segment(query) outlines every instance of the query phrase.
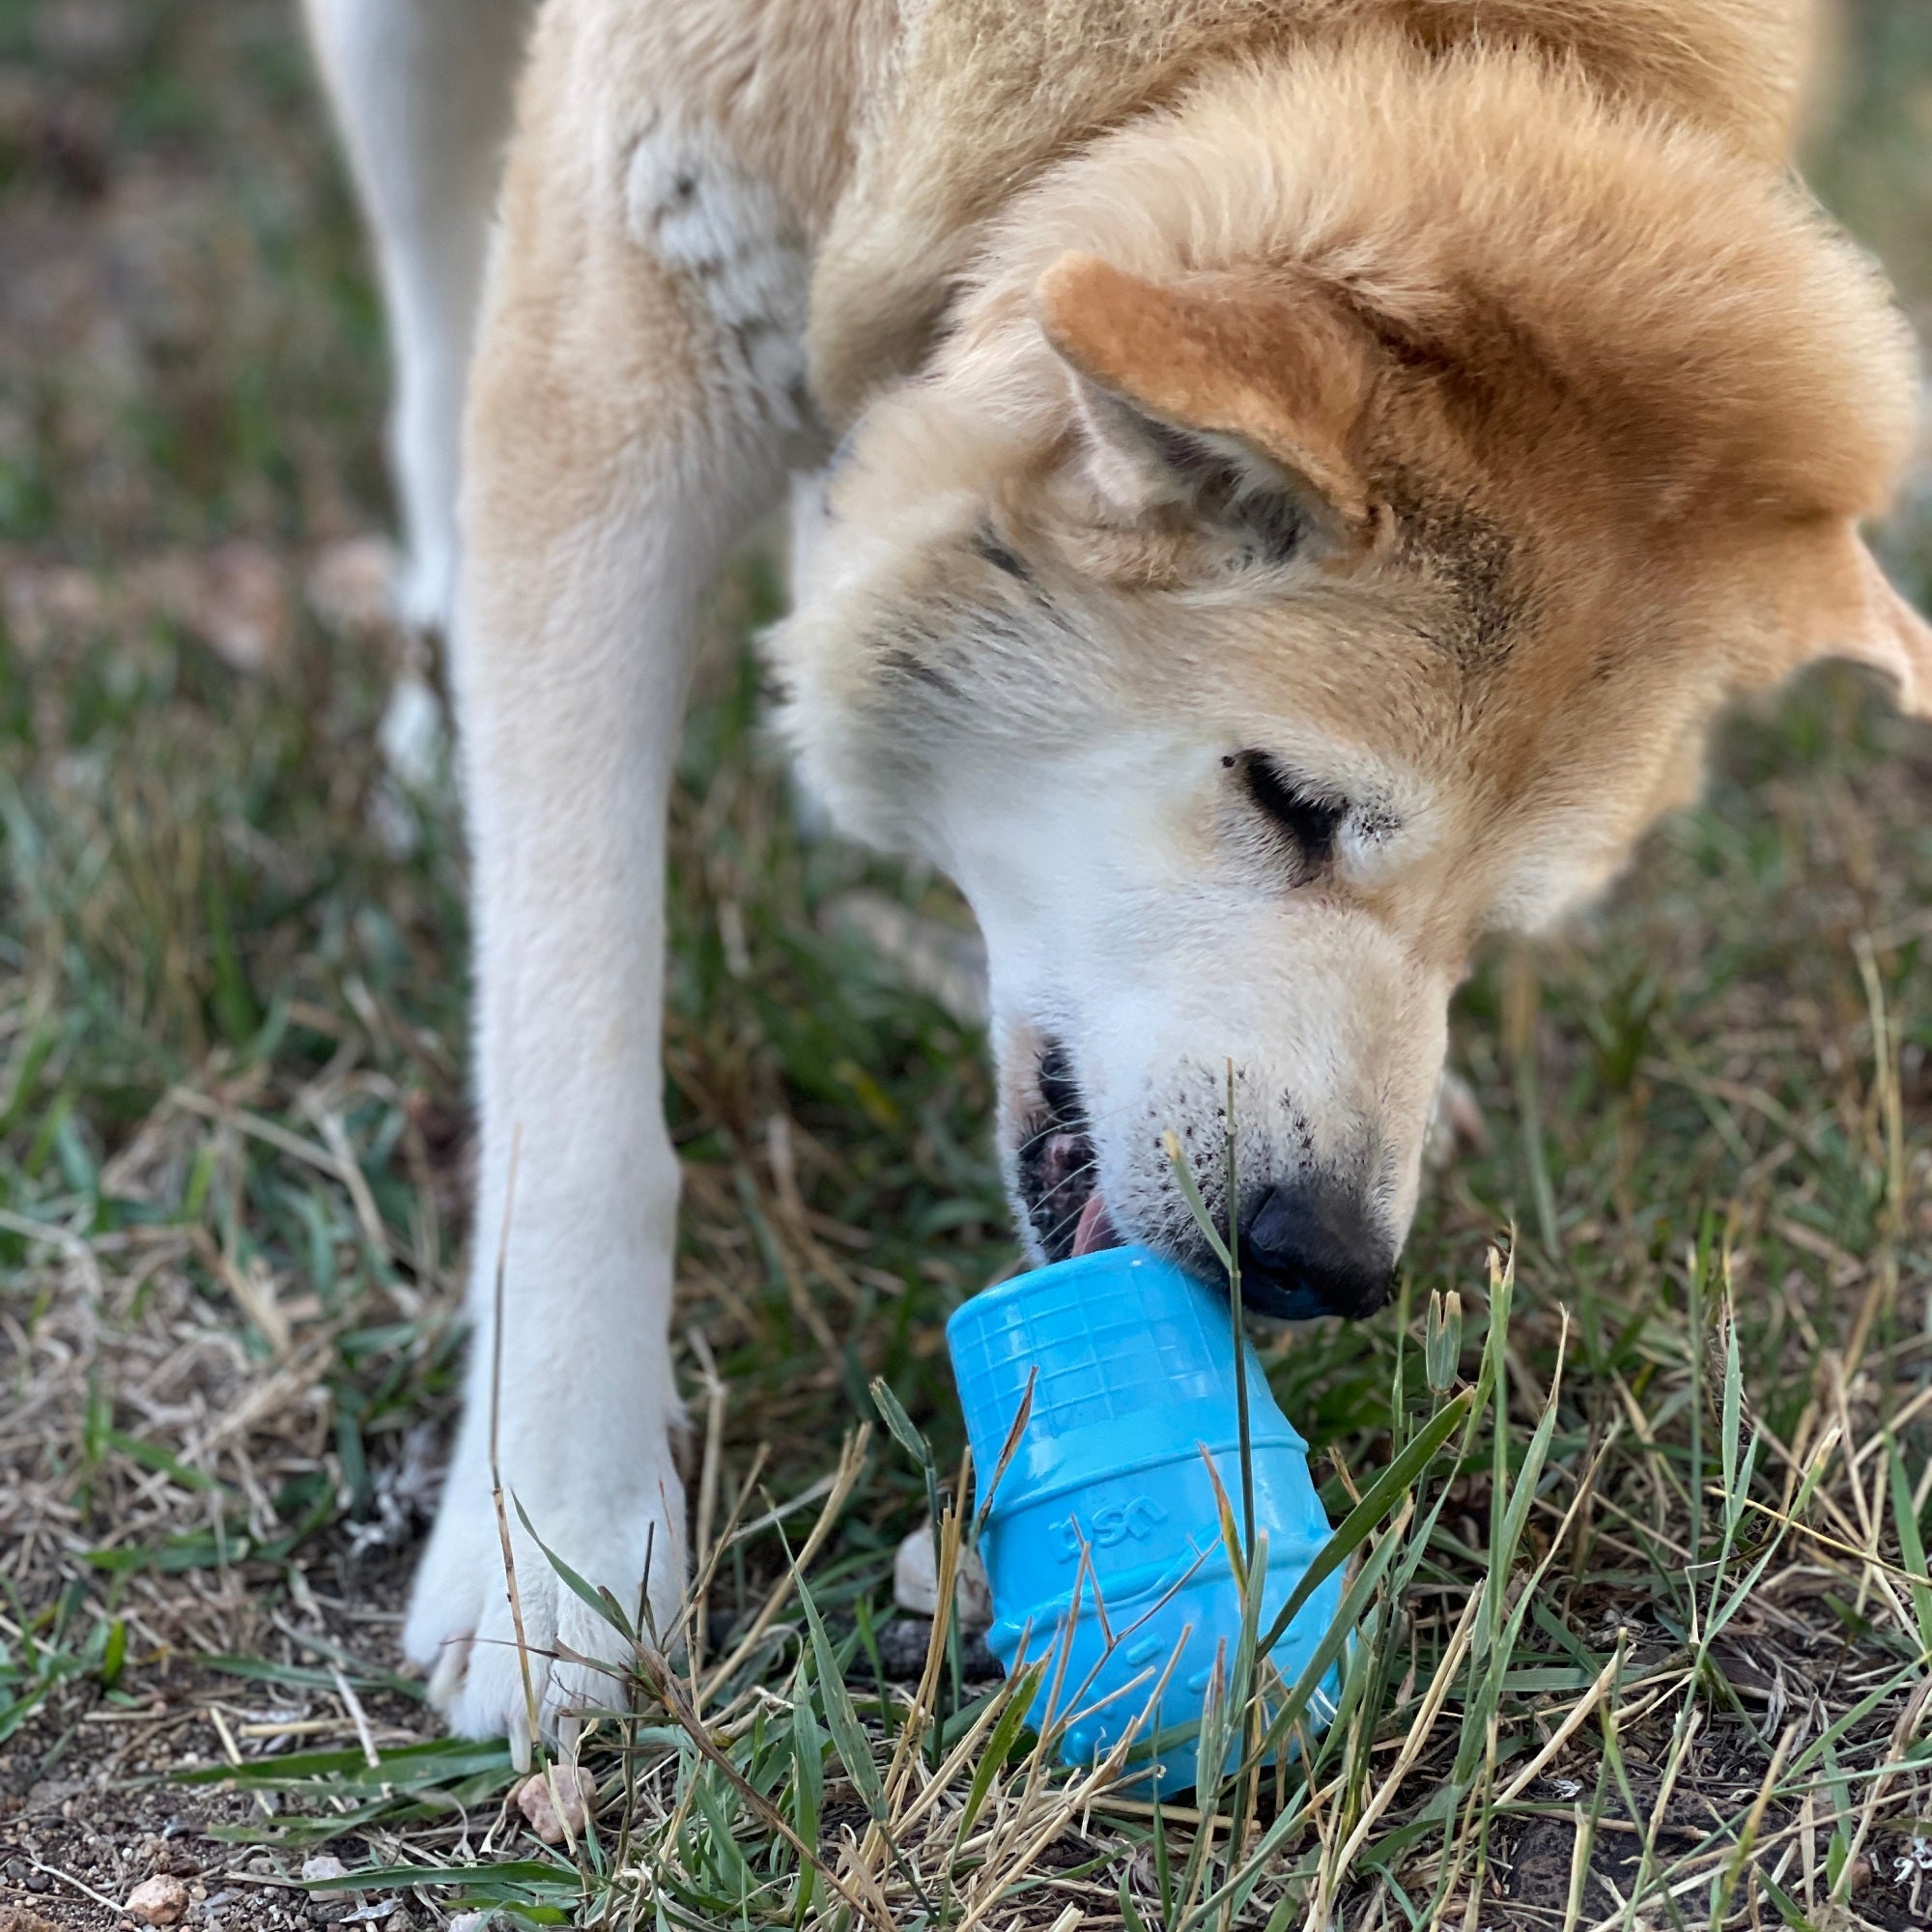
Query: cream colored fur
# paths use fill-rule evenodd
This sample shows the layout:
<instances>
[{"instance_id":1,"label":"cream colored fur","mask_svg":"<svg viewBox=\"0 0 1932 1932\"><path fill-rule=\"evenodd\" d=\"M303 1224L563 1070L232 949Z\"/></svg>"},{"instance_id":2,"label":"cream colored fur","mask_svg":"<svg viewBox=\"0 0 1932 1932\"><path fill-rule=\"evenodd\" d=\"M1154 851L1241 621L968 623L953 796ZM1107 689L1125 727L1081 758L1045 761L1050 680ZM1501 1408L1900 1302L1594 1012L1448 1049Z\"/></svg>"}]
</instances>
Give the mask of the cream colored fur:
<instances>
[{"instance_id":1,"label":"cream colored fur","mask_svg":"<svg viewBox=\"0 0 1932 1932\"><path fill-rule=\"evenodd\" d=\"M1186 1245L1162 1133L1217 1141L1225 1067L1236 1067L1244 1201L1321 1181L1349 1189L1367 1242L1398 1243L1412 1210L1450 994L1483 928L1542 923L1610 876L1654 812L1684 795L1704 721L1725 695L1827 650L1861 656L1932 702L1932 638L1869 563L1854 521L1883 505L1908 439L1913 361L1883 289L1783 173L1803 20L1774 0L550 0L534 27L469 384L455 659L476 883L477 1081L483 1129L470 1402L405 1638L455 1725L528 1738L488 1480L495 1264L503 1235L501 1474L553 1549L651 1614L670 1644L685 1564L667 1337L678 1176L660 1112L664 817L696 611L729 545L844 437L800 541L795 612L772 645L787 728L809 778L848 830L948 866L985 927L1008 1166L1035 1244L1057 1253L1056 1205L1098 1191L1121 1233ZM401 344L398 468L423 576L446 567L450 372L464 366L477 207L512 38L488 0L310 0L377 233ZM611 1697L609 1634L518 1532L525 1627L545 1654L539 1723ZM1079 1084L1093 1165L1039 1201L1025 1165L1050 1039ZM480 103L452 166L420 99L370 56L378 14ZM1254 789L1264 765L1328 812L1319 850Z\"/></svg>"}]
</instances>

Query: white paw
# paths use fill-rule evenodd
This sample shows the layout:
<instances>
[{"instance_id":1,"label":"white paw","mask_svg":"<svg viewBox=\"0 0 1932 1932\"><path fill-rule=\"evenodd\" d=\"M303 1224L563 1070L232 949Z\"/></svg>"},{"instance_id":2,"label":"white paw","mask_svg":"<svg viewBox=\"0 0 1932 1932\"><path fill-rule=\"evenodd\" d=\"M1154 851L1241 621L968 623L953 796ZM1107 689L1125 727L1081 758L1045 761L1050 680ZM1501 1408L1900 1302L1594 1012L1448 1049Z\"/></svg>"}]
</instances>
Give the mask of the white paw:
<instances>
[{"instance_id":1,"label":"white paw","mask_svg":"<svg viewBox=\"0 0 1932 1932\"><path fill-rule=\"evenodd\" d=\"M522 1524L518 1501L545 1545L591 1585L609 1588L635 1628L656 1632L664 1649L675 1649L686 1573L684 1493L664 1435L625 1455L607 1439L567 1441L573 1431L565 1405L547 1431L528 1436L534 1454L503 1453L504 1509L513 1544L517 1605L514 1614L481 1429L463 1428L434 1529L415 1579L403 1637L404 1654L429 1676L429 1700L454 1731L470 1736L507 1735L519 1769L530 1759L532 1703L541 1735L567 1743L587 1716L630 1707L633 1650L619 1630L576 1595Z\"/></svg>"}]
</instances>

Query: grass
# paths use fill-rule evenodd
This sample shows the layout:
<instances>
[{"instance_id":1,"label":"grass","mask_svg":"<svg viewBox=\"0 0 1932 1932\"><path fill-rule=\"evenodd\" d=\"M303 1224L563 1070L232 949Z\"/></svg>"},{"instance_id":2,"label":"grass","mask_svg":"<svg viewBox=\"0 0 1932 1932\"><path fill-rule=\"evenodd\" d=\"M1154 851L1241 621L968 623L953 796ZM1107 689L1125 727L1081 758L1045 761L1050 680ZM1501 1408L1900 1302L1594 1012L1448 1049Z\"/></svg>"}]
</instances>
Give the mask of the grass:
<instances>
[{"instance_id":1,"label":"grass","mask_svg":"<svg viewBox=\"0 0 1932 1932\"><path fill-rule=\"evenodd\" d=\"M380 322L290 17L281 1L12 5L0 20L0 1900L86 1925L164 1860L251 1925L403 1901L384 1925L487 1908L517 1923L1204 1927L1918 1925L1932 1920L1932 1597L1922 1555L1932 1486L1932 832L1929 745L1848 671L1823 670L1726 725L1706 804L1660 831L1606 909L1556 945L1497 949L1458 1002L1454 1053L1490 1122L1430 1192L1389 1316L1256 1336L1350 1549L1340 1715L1297 1753L1258 1750L1244 1683L1273 1715L1293 1701L1238 1655L1216 1720L1225 1776L1198 1804L1152 1809L1043 1763L1015 1695L975 1681L943 1620L902 1678L889 1637L892 1551L938 1496L948 1559L972 1527L941 1321L1014 1259L987 1143L990 1091L977 1030L918 991L849 915L856 893L963 932L945 885L886 868L802 827L758 726L759 689L739 641L775 605L755 565L727 585L686 745L674 815L668 1100L689 1180L675 1348L692 1410L702 1589L694 1664L588 1742L601 1803L573 1843L528 1833L502 1747L443 1740L394 1660L394 1623L452 1403L466 1207L462 854L452 798L398 794L374 739L402 641L354 592L382 525ZM1932 32L1908 0L1861 6L1822 185L1930 298ZM1889 537L1902 579L1925 590L1932 534L1907 518Z\"/></svg>"}]
</instances>

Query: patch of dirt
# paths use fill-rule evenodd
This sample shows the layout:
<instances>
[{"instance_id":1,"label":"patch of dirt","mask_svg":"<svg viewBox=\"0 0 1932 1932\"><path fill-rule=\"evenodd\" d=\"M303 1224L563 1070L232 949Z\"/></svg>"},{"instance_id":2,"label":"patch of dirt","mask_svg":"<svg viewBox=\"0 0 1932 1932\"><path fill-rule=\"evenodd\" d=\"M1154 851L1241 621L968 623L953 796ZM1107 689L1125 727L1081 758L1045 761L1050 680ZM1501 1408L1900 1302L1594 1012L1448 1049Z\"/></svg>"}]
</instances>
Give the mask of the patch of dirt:
<instances>
[{"instance_id":1,"label":"patch of dirt","mask_svg":"<svg viewBox=\"0 0 1932 1932\"><path fill-rule=\"evenodd\" d=\"M381 1748L441 1734L417 1702L361 1677L353 1711L331 1678L330 1653L378 1672L392 1671L408 1563L391 1560L355 1567L353 1601L311 1590L304 1618L266 1594L258 1666L324 1682L270 1682L216 1671L177 1653L137 1673L137 1696L111 1697L90 1681L55 1690L0 1750L0 1906L60 1927L119 1928L133 1924L122 1908L136 1884L157 1873L179 1877L187 1885L189 1927L291 1927L339 1923L357 1908L353 1894L310 1895L298 1882L311 1846L268 1849L216 1836L225 1828L245 1836L274 1833L277 1798L176 1782L173 1774L227 1763L236 1751L253 1760L293 1750L355 1747L364 1734ZM348 1863L369 1855L367 1840L350 1833L331 1846ZM410 1932L404 1906L382 1918L387 1932ZM0 1915L0 1932L29 1932L26 1919L15 1929Z\"/></svg>"}]
</instances>

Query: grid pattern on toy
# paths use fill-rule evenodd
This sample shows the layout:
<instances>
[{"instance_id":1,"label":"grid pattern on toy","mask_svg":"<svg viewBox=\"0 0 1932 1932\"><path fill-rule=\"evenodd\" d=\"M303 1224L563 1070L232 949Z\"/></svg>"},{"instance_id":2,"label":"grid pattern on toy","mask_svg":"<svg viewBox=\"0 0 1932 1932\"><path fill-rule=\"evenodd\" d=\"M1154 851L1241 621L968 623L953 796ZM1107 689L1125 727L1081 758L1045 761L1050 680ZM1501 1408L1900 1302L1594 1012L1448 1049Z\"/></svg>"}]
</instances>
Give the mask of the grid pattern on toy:
<instances>
[{"instance_id":1,"label":"grid pattern on toy","mask_svg":"<svg viewBox=\"0 0 1932 1932\"><path fill-rule=\"evenodd\" d=\"M954 1336L952 1355L963 1406L975 1436L976 1457L997 1456L1036 1363L1038 1368L1028 1433L1059 1436L1099 1423L1127 1420L1181 1400L1215 1397L1227 1386L1230 1350L1227 1326L1204 1296L1165 1297L1158 1312L1135 1304L1130 1295L1004 1296Z\"/></svg>"}]
</instances>

